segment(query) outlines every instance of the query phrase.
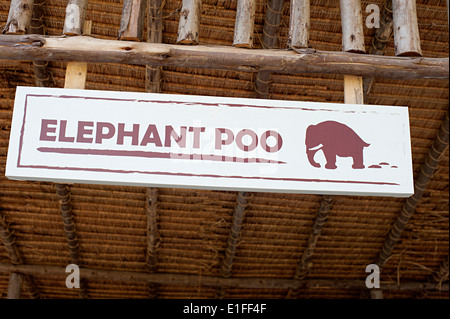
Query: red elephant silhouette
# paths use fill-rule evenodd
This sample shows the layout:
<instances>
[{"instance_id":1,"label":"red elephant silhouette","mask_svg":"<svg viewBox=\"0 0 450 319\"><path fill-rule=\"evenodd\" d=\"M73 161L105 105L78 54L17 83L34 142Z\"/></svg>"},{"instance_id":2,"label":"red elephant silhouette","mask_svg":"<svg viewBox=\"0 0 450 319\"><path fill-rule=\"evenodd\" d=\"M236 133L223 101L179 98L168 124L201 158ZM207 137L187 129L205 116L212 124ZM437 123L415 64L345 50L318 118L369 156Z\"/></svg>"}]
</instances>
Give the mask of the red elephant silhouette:
<instances>
[{"instance_id":1,"label":"red elephant silhouette","mask_svg":"<svg viewBox=\"0 0 450 319\"><path fill-rule=\"evenodd\" d=\"M352 168L357 169L361 169L365 167L363 161L363 148L370 145L362 140L351 128L344 124L334 121L326 121L315 125L311 125L307 128L305 141L306 147L306 154L311 165L315 167L320 167L320 164L314 161L314 157L317 151L321 149L323 152L327 161L325 168L330 169L336 169L336 156L353 158L353 163Z\"/></svg>"}]
</instances>

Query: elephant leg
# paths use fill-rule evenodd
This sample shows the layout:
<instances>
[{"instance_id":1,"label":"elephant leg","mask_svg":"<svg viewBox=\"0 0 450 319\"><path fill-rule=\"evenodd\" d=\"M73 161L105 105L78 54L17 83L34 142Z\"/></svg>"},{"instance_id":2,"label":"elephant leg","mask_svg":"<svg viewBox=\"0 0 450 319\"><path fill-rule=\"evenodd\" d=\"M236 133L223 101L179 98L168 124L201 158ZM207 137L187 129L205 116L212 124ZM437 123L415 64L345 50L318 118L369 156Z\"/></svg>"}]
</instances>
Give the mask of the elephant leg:
<instances>
[{"instance_id":1,"label":"elephant leg","mask_svg":"<svg viewBox=\"0 0 450 319\"><path fill-rule=\"evenodd\" d=\"M336 153L332 151L328 150L324 150L324 154L327 161L325 168L330 169L335 169L337 168L336 163Z\"/></svg>"},{"instance_id":2,"label":"elephant leg","mask_svg":"<svg viewBox=\"0 0 450 319\"><path fill-rule=\"evenodd\" d=\"M363 148L359 149L361 150L357 150L353 156L353 163L352 168L357 169L361 169L365 168L364 164L363 163Z\"/></svg>"}]
</instances>

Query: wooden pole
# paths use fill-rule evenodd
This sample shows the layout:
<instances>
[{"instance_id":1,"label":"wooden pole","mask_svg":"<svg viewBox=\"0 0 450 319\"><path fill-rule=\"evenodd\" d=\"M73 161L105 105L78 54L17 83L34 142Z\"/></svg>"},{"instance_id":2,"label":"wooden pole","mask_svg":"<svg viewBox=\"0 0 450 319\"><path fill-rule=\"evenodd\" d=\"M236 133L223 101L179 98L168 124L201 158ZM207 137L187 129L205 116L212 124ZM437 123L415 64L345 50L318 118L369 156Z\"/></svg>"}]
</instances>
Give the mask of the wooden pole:
<instances>
[{"instance_id":1,"label":"wooden pole","mask_svg":"<svg viewBox=\"0 0 450 319\"><path fill-rule=\"evenodd\" d=\"M237 47L246 48L253 48L253 40L254 24L256 5L256 0L238 0L237 5L237 9L235 25L233 46Z\"/></svg>"},{"instance_id":2,"label":"wooden pole","mask_svg":"<svg viewBox=\"0 0 450 319\"><path fill-rule=\"evenodd\" d=\"M154 273L129 271L97 269L80 267L80 272L85 279L95 281L134 282L151 282L168 285L192 286L197 287L200 285L213 287L222 286L226 288L276 289L303 288L323 288L346 289L358 289L365 288L365 280L325 280L319 279L297 280L282 278L258 277L243 278L237 277L226 278L219 276L206 276L202 275ZM0 272L4 273L19 272L23 274L47 277L60 277L65 278L67 274L65 272L66 267L42 265L16 265L0 263ZM439 286L433 283L413 281L399 284L395 282L381 282L380 287L385 291L389 290L398 291L418 291L424 289L444 291L449 291L449 283L443 283Z\"/></svg>"},{"instance_id":3,"label":"wooden pole","mask_svg":"<svg viewBox=\"0 0 450 319\"><path fill-rule=\"evenodd\" d=\"M268 0L266 12L263 29L263 36L262 47L268 49L272 49L277 48L277 34L279 25L281 21L281 14L283 6L284 0ZM271 71L258 71L255 84L255 94L257 98L261 98L266 99L269 95L269 90L271 79Z\"/></svg>"},{"instance_id":4,"label":"wooden pole","mask_svg":"<svg viewBox=\"0 0 450 319\"><path fill-rule=\"evenodd\" d=\"M444 58L404 57L378 56L331 51L324 51L296 49L292 51L282 50L247 50L239 48L210 46L187 46L111 40L107 40L82 36L64 38L36 35L0 35L0 59L13 60L24 60L77 61L107 63L124 63L146 65L218 69L248 72L269 71L280 73L298 74L309 73L344 74L397 79L449 79L449 58Z\"/></svg>"},{"instance_id":5,"label":"wooden pole","mask_svg":"<svg viewBox=\"0 0 450 319\"><path fill-rule=\"evenodd\" d=\"M8 17L7 22L2 32L4 34L26 34L31 21L34 0L11 0L11 3Z\"/></svg>"},{"instance_id":6,"label":"wooden pole","mask_svg":"<svg viewBox=\"0 0 450 319\"><path fill-rule=\"evenodd\" d=\"M311 265L311 260L313 256L317 243L321 235L322 230L327 220L332 208L333 202L333 197L328 195L321 196L322 197L319 209L313 224L311 233L308 242L307 246L304 251L302 255L301 259L297 267L294 275L294 279L298 280L302 280L306 278L310 271ZM289 289L286 298L289 299L296 299L300 293L300 289Z\"/></svg>"},{"instance_id":7,"label":"wooden pole","mask_svg":"<svg viewBox=\"0 0 450 319\"><path fill-rule=\"evenodd\" d=\"M362 13L360 0L340 0L341 21L343 38L342 36L342 43L343 51L348 52L360 53L364 53L365 51Z\"/></svg>"},{"instance_id":8,"label":"wooden pole","mask_svg":"<svg viewBox=\"0 0 450 319\"><path fill-rule=\"evenodd\" d=\"M80 89L84 89L86 81L87 73L87 62L68 62L66 68L65 81L64 88ZM90 34L91 30L92 20L86 20L83 27L85 34Z\"/></svg>"},{"instance_id":9,"label":"wooden pole","mask_svg":"<svg viewBox=\"0 0 450 319\"><path fill-rule=\"evenodd\" d=\"M359 76L349 75L344 75L344 103L349 104L364 104L363 82L363 78Z\"/></svg>"},{"instance_id":10,"label":"wooden pole","mask_svg":"<svg viewBox=\"0 0 450 319\"><path fill-rule=\"evenodd\" d=\"M386 0L381 14L380 23L380 28L376 28L371 44L368 51L369 54L378 55L384 55L387 46L393 34L393 27L392 4L392 0ZM375 81L375 77L364 77L363 81L364 95L364 99L367 103L373 85Z\"/></svg>"},{"instance_id":11,"label":"wooden pole","mask_svg":"<svg viewBox=\"0 0 450 319\"><path fill-rule=\"evenodd\" d=\"M235 257L238 244L241 233L242 226L245 216L245 209L247 205L248 201L249 193L245 192L238 192L236 199L236 204L232 222L225 252L225 256L222 262L221 266L220 273L223 278L227 278L231 277L234 257ZM216 298L223 299L225 292L224 287L219 286L216 292Z\"/></svg>"},{"instance_id":12,"label":"wooden pole","mask_svg":"<svg viewBox=\"0 0 450 319\"><path fill-rule=\"evenodd\" d=\"M360 0L341 0L340 3L341 15L343 51L348 52L361 53L365 53L362 12ZM363 81L362 77L353 75L344 75L344 103L351 104L363 104Z\"/></svg>"},{"instance_id":13,"label":"wooden pole","mask_svg":"<svg viewBox=\"0 0 450 319\"><path fill-rule=\"evenodd\" d=\"M147 0L124 0L123 5L121 21L119 31L119 40L143 41L143 37L144 23Z\"/></svg>"},{"instance_id":14,"label":"wooden pole","mask_svg":"<svg viewBox=\"0 0 450 319\"><path fill-rule=\"evenodd\" d=\"M35 81L35 85L39 87L52 87L54 84L53 76L48 67L48 61L33 60L33 68ZM31 21L29 29L29 34L45 34L44 13L43 15L44 9L45 0L35 0L34 2Z\"/></svg>"},{"instance_id":15,"label":"wooden pole","mask_svg":"<svg viewBox=\"0 0 450 319\"><path fill-rule=\"evenodd\" d=\"M182 9L180 15L177 42L179 44L198 44L199 34L199 30L201 11L201 0L183 0L182 5Z\"/></svg>"},{"instance_id":16,"label":"wooden pole","mask_svg":"<svg viewBox=\"0 0 450 319\"><path fill-rule=\"evenodd\" d=\"M392 0L394 34L395 54L398 56L422 56L422 55L416 9L416 0Z\"/></svg>"},{"instance_id":17,"label":"wooden pole","mask_svg":"<svg viewBox=\"0 0 450 319\"><path fill-rule=\"evenodd\" d=\"M147 19L148 27L147 38L147 42L154 43L162 43L162 29L163 25L162 20L162 13L165 0L149 0L148 7ZM150 65L146 65L146 91L152 93L159 93L161 88L160 81L161 83L161 66Z\"/></svg>"},{"instance_id":18,"label":"wooden pole","mask_svg":"<svg viewBox=\"0 0 450 319\"><path fill-rule=\"evenodd\" d=\"M83 32L83 26L85 22L86 10L87 4L87 0L68 0L68 3L66 7L66 11L63 32L64 35L81 35Z\"/></svg>"},{"instance_id":19,"label":"wooden pole","mask_svg":"<svg viewBox=\"0 0 450 319\"><path fill-rule=\"evenodd\" d=\"M11 273L9 281L7 295L7 299L19 299L21 298L22 284L22 275L18 273Z\"/></svg>"},{"instance_id":20,"label":"wooden pole","mask_svg":"<svg viewBox=\"0 0 450 319\"><path fill-rule=\"evenodd\" d=\"M154 273L157 271L158 253L158 248L160 244L161 240L158 230L159 219L158 208L158 188L146 188L146 202L147 230L147 238L146 261L146 268L149 273ZM149 297L153 299L157 298L159 289L158 285L154 283L149 283Z\"/></svg>"},{"instance_id":21,"label":"wooden pole","mask_svg":"<svg viewBox=\"0 0 450 319\"><path fill-rule=\"evenodd\" d=\"M290 15L289 33L288 40L288 46L292 48L307 48L309 44L310 17L310 0L291 0Z\"/></svg>"},{"instance_id":22,"label":"wooden pole","mask_svg":"<svg viewBox=\"0 0 450 319\"><path fill-rule=\"evenodd\" d=\"M262 47L265 49L271 49L278 48L277 41L278 37L277 36L278 29L281 22L281 15L283 7L284 0L268 0L263 29L263 36Z\"/></svg>"}]
</instances>

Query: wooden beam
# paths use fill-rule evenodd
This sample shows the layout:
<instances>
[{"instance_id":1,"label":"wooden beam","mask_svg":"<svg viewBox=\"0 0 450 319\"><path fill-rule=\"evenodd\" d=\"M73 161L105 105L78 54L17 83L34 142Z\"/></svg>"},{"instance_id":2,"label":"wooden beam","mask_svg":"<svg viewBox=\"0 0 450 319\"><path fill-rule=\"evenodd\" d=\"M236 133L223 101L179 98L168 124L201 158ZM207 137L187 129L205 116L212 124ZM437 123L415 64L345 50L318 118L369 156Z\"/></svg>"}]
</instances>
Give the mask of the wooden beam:
<instances>
[{"instance_id":1,"label":"wooden beam","mask_svg":"<svg viewBox=\"0 0 450 319\"><path fill-rule=\"evenodd\" d=\"M65 19L64 23L63 34L72 36L75 35L81 35L83 32L83 28L85 21L87 4L87 0L68 0L66 8Z\"/></svg>"},{"instance_id":2,"label":"wooden beam","mask_svg":"<svg viewBox=\"0 0 450 319\"><path fill-rule=\"evenodd\" d=\"M76 62L68 62L66 68L65 78L65 82L64 87L66 88L79 89L85 89L86 80L87 76L87 63L75 61ZM84 30L84 34L90 34L91 32L92 20L87 20L82 27Z\"/></svg>"},{"instance_id":3,"label":"wooden beam","mask_svg":"<svg viewBox=\"0 0 450 319\"><path fill-rule=\"evenodd\" d=\"M146 207L145 207L147 219L147 238L146 261L146 268L149 273L155 273L157 270L158 256L158 250L161 240L158 229L159 220L158 209L158 188L146 188ZM147 7L147 22L148 28L146 41L152 43L162 43L162 17L163 7L165 4L165 0L149 0ZM152 93L159 93L161 89L160 85L161 77L161 66L156 66L146 65L146 91ZM159 291L159 285L155 283L148 283L149 294L149 298L154 299L158 297Z\"/></svg>"},{"instance_id":4,"label":"wooden beam","mask_svg":"<svg viewBox=\"0 0 450 319\"><path fill-rule=\"evenodd\" d=\"M221 269L220 273L223 278L227 278L231 277L232 273L232 268L233 262L236 252L241 232L243 221L245 217L245 208L248 202L249 193L245 192L238 192L236 199L236 204L229 236L228 238L227 245L225 252L225 256L221 264ZM224 287L221 286L220 285L216 291L216 298L221 299L224 297L225 293Z\"/></svg>"},{"instance_id":5,"label":"wooden beam","mask_svg":"<svg viewBox=\"0 0 450 319\"><path fill-rule=\"evenodd\" d=\"M34 73L35 85L39 87L52 87L54 84L53 76L48 67L48 61L33 60L33 69ZM35 0L33 5L32 16L29 31L30 34L40 34L42 35L46 34L44 21L43 16L43 7L45 3L45 0Z\"/></svg>"},{"instance_id":6,"label":"wooden beam","mask_svg":"<svg viewBox=\"0 0 450 319\"><path fill-rule=\"evenodd\" d=\"M146 188L146 205L147 227L147 243L146 262L146 266L149 272L155 272L157 265L157 249L159 245L160 241L158 230L158 219L159 219L157 210L158 202L158 188Z\"/></svg>"},{"instance_id":7,"label":"wooden beam","mask_svg":"<svg viewBox=\"0 0 450 319\"><path fill-rule=\"evenodd\" d=\"M281 21L281 14L283 6L284 0L268 0L266 12L263 29L263 36L262 47L266 49L273 49L277 47L277 34L279 25ZM261 71L257 73L255 85L255 93L257 98L267 99L269 95L269 90L271 78L271 71Z\"/></svg>"},{"instance_id":8,"label":"wooden beam","mask_svg":"<svg viewBox=\"0 0 450 319\"><path fill-rule=\"evenodd\" d=\"M80 256L79 251L78 238L77 233L75 228L74 219L72 211L70 195L70 189L69 185L65 184L61 184L57 183L55 187L60 207L60 212L62 219L64 232L70 252L70 262L79 266L80 266Z\"/></svg>"},{"instance_id":9,"label":"wooden beam","mask_svg":"<svg viewBox=\"0 0 450 319\"><path fill-rule=\"evenodd\" d=\"M10 274L10 275L7 294L7 299L19 299L21 298L22 286L22 275L14 272Z\"/></svg>"},{"instance_id":10,"label":"wooden beam","mask_svg":"<svg viewBox=\"0 0 450 319\"><path fill-rule=\"evenodd\" d=\"M119 31L119 40L142 41L143 39L143 34L146 8L147 0L124 0L123 5L121 21Z\"/></svg>"},{"instance_id":11,"label":"wooden beam","mask_svg":"<svg viewBox=\"0 0 450 319\"><path fill-rule=\"evenodd\" d=\"M392 0L393 20L394 31L395 53L398 56L422 56L422 55L416 9L416 0Z\"/></svg>"},{"instance_id":12,"label":"wooden beam","mask_svg":"<svg viewBox=\"0 0 450 319\"><path fill-rule=\"evenodd\" d=\"M321 234L323 228L327 220L332 207L333 201L333 197L328 195L322 196L320 206L312 227L312 230L308 242L307 246L304 251L301 258L300 262L297 267L294 277L295 280L304 280L309 273L312 266L311 262L315 249L316 245ZM286 298L291 299L297 298L300 292L300 289L289 289Z\"/></svg>"},{"instance_id":13,"label":"wooden beam","mask_svg":"<svg viewBox=\"0 0 450 319\"><path fill-rule=\"evenodd\" d=\"M380 267L380 272L391 255L407 224L414 212L440 161L440 159L445 150L448 146L449 140L449 115L447 111L443 123L434 143L431 148L427 156L419 174L415 179L414 194L406 200L395 222L392 226L378 255L375 262Z\"/></svg>"},{"instance_id":14,"label":"wooden beam","mask_svg":"<svg viewBox=\"0 0 450 319\"><path fill-rule=\"evenodd\" d=\"M359 76L349 75L344 75L344 103L349 104L364 104L363 82L363 78Z\"/></svg>"},{"instance_id":15,"label":"wooden beam","mask_svg":"<svg viewBox=\"0 0 450 319\"><path fill-rule=\"evenodd\" d=\"M182 7L180 15L179 26L178 30L177 43L180 44L198 44L199 40L199 30L201 14L201 0L182 0Z\"/></svg>"},{"instance_id":16,"label":"wooden beam","mask_svg":"<svg viewBox=\"0 0 450 319\"><path fill-rule=\"evenodd\" d=\"M310 0L291 0L290 11L289 36L288 34L288 47L295 48L308 48L309 44L310 17Z\"/></svg>"},{"instance_id":17,"label":"wooden beam","mask_svg":"<svg viewBox=\"0 0 450 319\"><path fill-rule=\"evenodd\" d=\"M319 279L295 280L283 278L261 277L242 278L238 277L232 277L228 278L202 275L156 273L125 271L98 269L80 267L80 272L85 279L95 281L103 281L124 282L128 283L135 282L150 282L167 285L172 285L191 286L198 287L199 285L213 287L221 286L227 288L271 289L287 289L291 288L316 289L328 288L341 289L353 289L358 290L365 287L365 280L333 280ZM0 272L5 273L17 272L29 275L48 277L66 277L65 268L60 266L36 265L16 265L0 263ZM381 289L388 291L416 291L424 289L438 290L437 285L426 282L419 282L404 282L399 285L395 282L381 282ZM438 291L448 291L449 287L448 283L443 283Z\"/></svg>"},{"instance_id":18,"label":"wooden beam","mask_svg":"<svg viewBox=\"0 0 450 319\"><path fill-rule=\"evenodd\" d=\"M340 0L341 23L342 27L342 43L343 51L348 52L361 53L365 52L363 25L362 13L360 0Z\"/></svg>"},{"instance_id":19,"label":"wooden beam","mask_svg":"<svg viewBox=\"0 0 450 319\"><path fill-rule=\"evenodd\" d=\"M235 25L233 46L241 48L253 48L254 18L255 20L256 0L237 0L237 8Z\"/></svg>"},{"instance_id":20,"label":"wooden beam","mask_svg":"<svg viewBox=\"0 0 450 319\"><path fill-rule=\"evenodd\" d=\"M147 42L154 43L162 43L162 28L163 26L162 21L163 17L162 16L163 8L165 4L165 0L149 0L149 3L147 13L147 21L148 27L147 38ZM159 93L161 89L161 73L162 71L161 66L146 65L146 91L152 93Z\"/></svg>"},{"instance_id":21,"label":"wooden beam","mask_svg":"<svg viewBox=\"0 0 450 319\"><path fill-rule=\"evenodd\" d=\"M161 241L160 236L158 230L158 220L159 218L157 209L158 205L158 188L146 188L146 205L147 227L147 238L146 261L146 268L149 273L155 273L157 270L157 252L159 245ZM149 297L153 299L158 297L158 285L150 283L149 288Z\"/></svg>"},{"instance_id":22,"label":"wooden beam","mask_svg":"<svg viewBox=\"0 0 450 319\"><path fill-rule=\"evenodd\" d=\"M285 0L268 0L266 10L263 28L263 35L262 48L267 49L273 49L278 48L278 38L277 34L281 21L281 17L284 1Z\"/></svg>"},{"instance_id":23,"label":"wooden beam","mask_svg":"<svg viewBox=\"0 0 450 319\"><path fill-rule=\"evenodd\" d=\"M11 3L8 17L7 22L2 32L4 34L23 34L27 33L31 20L34 0L11 0Z\"/></svg>"},{"instance_id":24,"label":"wooden beam","mask_svg":"<svg viewBox=\"0 0 450 319\"><path fill-rule=\"evenodd\" d=\"M381 12L380 23L380 28L377 28L371 42L368 52L369 54L380 55L384 55L388 44L393 34L393 25L392 4L392 0L386 0ZM374 77L364 77L363 82L364 96L364 100L368 101L369 96L373 86L375 79Z\"/></svg>"},{"instance_id":25,"label":"wooden beam","mask_svg":"<svg viewBox=\"0 0 450 319\"><path fill-rule=\"evenodd\" d=\"M99 39L85 36L69 37L65 38L36 35L0 35L0 59L13 60L25 60L76 61L106 63L121 63L163 66L200 68L209 68L248 72L267 71L293 74L314 73L341 74L390 78L399 80L412 79L449 79L449 58L426 58L378 56L337 52L320 51L308 49L300 49L291 51L281 50L247 50L239 48L210 46L185 46Z\"/></svg>"}]
</instances>

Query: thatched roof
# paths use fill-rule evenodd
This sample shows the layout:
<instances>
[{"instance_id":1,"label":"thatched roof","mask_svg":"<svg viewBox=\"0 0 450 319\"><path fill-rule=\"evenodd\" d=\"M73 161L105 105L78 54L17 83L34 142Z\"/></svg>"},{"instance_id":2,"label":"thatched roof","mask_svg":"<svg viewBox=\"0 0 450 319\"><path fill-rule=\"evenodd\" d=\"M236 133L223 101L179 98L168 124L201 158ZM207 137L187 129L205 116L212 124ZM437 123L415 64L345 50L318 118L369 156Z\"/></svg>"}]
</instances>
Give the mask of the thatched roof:
<instances>
[{"instance_id":1,"label":"thatched roof","mask_svg":"<svg viewBox=\"0 0 450 319\"><path fill-rule=\"evenodd\" d=\"M366 276L365 267L376 260L406 202L405 198L334 196L330 199L316 195L258 193L240 194L236 192L162 188L153 191L140 187L73 184L69 188L71 210L78 243L80 266L90 269L181 276L178 283L161 277L148 277L157 284L94 275L84 281L84 292L91 298L211 298L285 298L293 291L287 284L294 279L307 281L324 280L318 287L307 286L297 290L295 296L299 298L360 298ZM0 60L0 238L0 264L16 264L65 268L72 261L61 215L62 196L58 197L54 183L13 181L5 178L5 167L16 86L35 86L33 62ZM393 285L411 282L447 284L447 291L433 290L425 294L421 289L389 289L384 291L384 298L448 298L449 208L449 151L445 144L438 154L437 166L392 252L387 259L381 277L382 283ZM449 93L448 79L427 79L401 80L376 78L366 104L408 106L410 119L414 176L416 181L448 114ZM192 68L164 67L162 71L161 93L254 98L256 73ZM272 99L343 103L343 75L317 74L291 75L273 73L268 97ZM449 56L449 35L446 2L441 0L417 0L417 11L423 57L444 58ZM89 63L86 89L146 92L145 65ZM201 45L232 46L237 0L203 0L199 41ZM327 51L341 51L341 27L339 1L312 0L311 6L310 48ZM89 0L86 20L92 20L92 35L105 39L117 39L123 0ZM41 298L78 298L79 290L65 288L65 272L54 275L25 269L33 288L24 286L23 297L31 299L33 289ZM62 35L67 0L46 0L43 6L43 21L48 35ZM163 13L163 43L176 44L181 0L166 0ZM252 284L219 287L207 282L209 278L223 278L225 268L231 269L229 279L269 280L266 288L252 288ZM254 50L261 48L267 0L257 0L255 24ZM289 25L289 1L284 2L278 36L278 48L286 48ZM64 87L66 62L50 61L48 67L55 87ZM156 228L152 251L153 263L149 269L149 243L147 233L153 211ZM6 297L10 272L0 267L0 297ZM7 22L10 0L0 0L0 26ZM366 51L370 48L375 30L364 28ZM384 55L394 56L394 43L391 37ZM371 2L383 7L384 0L362 1L363 8ZM230 230L238 229L238 238L230 243ZM359 282L361 286L341 286L346 282ZM241 219L232 217L241 209ZM234 258L227 258L230 248Z\"/></svg>"}]
</instances>

